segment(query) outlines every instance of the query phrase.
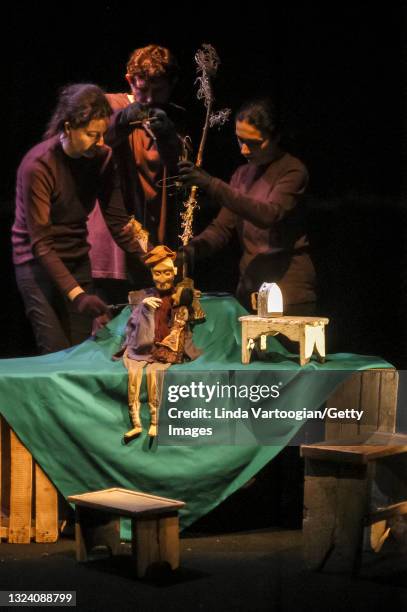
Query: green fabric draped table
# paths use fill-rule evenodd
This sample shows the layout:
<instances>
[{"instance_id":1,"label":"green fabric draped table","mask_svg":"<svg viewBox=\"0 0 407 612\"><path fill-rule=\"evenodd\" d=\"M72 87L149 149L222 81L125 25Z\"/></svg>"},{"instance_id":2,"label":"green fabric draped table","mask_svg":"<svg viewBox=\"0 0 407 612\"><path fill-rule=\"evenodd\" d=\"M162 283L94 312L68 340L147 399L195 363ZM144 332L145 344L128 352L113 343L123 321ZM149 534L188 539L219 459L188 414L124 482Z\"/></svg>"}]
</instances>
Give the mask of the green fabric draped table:
<instances>
[{"instance_id":1,"label":"green fabric draped table","mask_svg":"<svg viewBox=\"0 0 407 612\"><path fill-rule=\"evenodd\" d=\"M121 361L113 363L111 356L120 348L130 309L126 309L94 338L67 350L45 356L0 360L0 412L57 488L64 496L113 487L121 487L186 501L186 507L180 512L183 529L212 509L244 484L287 445L303 423L296 420L268 421L264 436L254 434L246 424L238 436L222 438L226 443L203 443L203 438L190 440L187 445L160 445L160 436L151 443L146 433L149 416L146 393L142 386L142 417L147 426L140 436L127 445L123 444L123 434L130 426L127 403L127 372ZM194 362L173 366L166 372L161 414L168 409L168 386L203 382L207 384L270 385L284 377L284 390L280 398L282 407L305 406L310 409L317 409L348 374L356 370L392 367L378 357L344 354L328 355L326 363L320 364L313 360L301 369L298 360L285 351L275 338L270 338L271 361L254 361L246 366L241 364L241 335L238 317L248 313L231 297L202 297L202 304L208 320L194 329L194 341L204 354ZM271 398L261 402L262 409L276 407ZM198 403L185 400L182 405L192 409ZM321 373L308 379L305 373ZM228 408L233 408L233 400L228 400Z\"/></svg>"}]
</instances>

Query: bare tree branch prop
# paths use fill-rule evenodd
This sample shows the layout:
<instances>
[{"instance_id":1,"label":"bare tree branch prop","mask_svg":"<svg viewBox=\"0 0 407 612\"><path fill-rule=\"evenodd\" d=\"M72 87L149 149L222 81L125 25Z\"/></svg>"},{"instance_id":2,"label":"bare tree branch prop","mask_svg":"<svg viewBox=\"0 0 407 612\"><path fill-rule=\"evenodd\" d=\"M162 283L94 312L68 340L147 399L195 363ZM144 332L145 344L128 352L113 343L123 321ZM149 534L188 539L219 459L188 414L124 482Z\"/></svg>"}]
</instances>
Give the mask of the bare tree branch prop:
<instances>
[{"instance_id":1,"label":"bare tree branch prop","mask_svg":"<svg viewBox=\"0 0 407 612\"><path fill-rule=\"evenodd\" d=\"M214 114L212 110L214 99L212 84L212 80L216 75L220 61L216 51L210 44L203 44L201 49L198 50L195 56L198 76L196 80L198 85L197 99L203 99L206 110L206 115L200 143L195 163L199 168L202 164L204 148L206 143L209 127L217 126L223 125L230 115L230 109L225 109ZM184 210L181 214L181 225L183 232L180 237L185 247L193 236L193 223L194 211L198 207L197 196L198 186L192 186L188 197L184 204Z\"/></svg>"}]
</instances>

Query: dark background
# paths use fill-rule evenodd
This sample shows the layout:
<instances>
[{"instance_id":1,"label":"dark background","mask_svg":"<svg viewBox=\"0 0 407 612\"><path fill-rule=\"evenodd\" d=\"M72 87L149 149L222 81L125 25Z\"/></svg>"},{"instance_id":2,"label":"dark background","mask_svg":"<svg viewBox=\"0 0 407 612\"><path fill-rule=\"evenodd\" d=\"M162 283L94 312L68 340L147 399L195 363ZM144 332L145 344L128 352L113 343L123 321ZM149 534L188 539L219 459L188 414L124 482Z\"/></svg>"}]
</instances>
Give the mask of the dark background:
<instances>
[{"instance_id":1,"label":"dark background","mask_svg":"<svg viewBox=\"0 0 407 612\"><path fill-rule=\"evenodd\" d=\"M146 5L103 2L69 2L50 9L29 7L17 2L3 16L3 29L11 41L3 52L3 101L9 104L3 114L3 142L0 221L2 229L0 263L3 296L0 321L2 330L1 357L26 355L34 352L32 335L15 288L10 253L9 234L12 221L15 171L24 153L40 139L53 108L59 87L69 82L92 81L112 92L127 90L124 78L126 60L133 49L153 42L170 47L177 56L183 71L173 100L187 107L195 143L203 123L203 105L196 98L194 53L204 41L214 45L222 61L215 86L218 109L227 105L235 111L243 100L259 93L271 93L280 99L289 151L303 159L310 172L311 180L307 196L309 230L320 283L319 313L330 317L328 350L381 355L401 369L407 362L404 314L407 292L405 284L405 195L404 164L406 157L406 12L403 1L374 6L369 2L344 3L333 2L321 7L309 3L251 4L237 8L228 3L226 16L217 15L221 3L177 3L166 9L157 4ZM210 133L203 167L221 178L228 179L240 160L231 124ZM234 290L236 251L197 271L197 284L203 289ZM197 230L205 225L216 209L204 200L197 219Z\"/></svg>"}]
</instances>

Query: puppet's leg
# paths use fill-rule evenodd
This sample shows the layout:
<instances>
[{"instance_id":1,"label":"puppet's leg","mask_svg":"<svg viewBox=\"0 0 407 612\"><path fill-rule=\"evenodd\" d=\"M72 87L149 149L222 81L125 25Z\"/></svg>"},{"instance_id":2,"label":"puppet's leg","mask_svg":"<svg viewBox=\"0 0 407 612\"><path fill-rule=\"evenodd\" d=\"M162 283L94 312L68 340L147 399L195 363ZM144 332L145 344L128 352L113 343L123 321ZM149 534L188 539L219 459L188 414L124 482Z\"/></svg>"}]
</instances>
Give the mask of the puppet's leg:
<instances>
[{"instance_id":1,"label":"puppet's leg","mask_svg":"<svg viewBox=\"0 0 407 612\"><path fill-rule=\"evenodd\" d=\"M155 363L148 364L146 370L148 397L150 413L150 427L148 433L149 436L153 437L157 436L158 417L162 394L164 379L164 372L169 368L171 364L167 363L153 362Z\"/></svg>"},{"instance_id":2,"label":"puppet's leg","mask_svg":"<svg viewBox=\"0 0 407 612\"><path fill-rule=\"evenodd\" d=\"M130 418L134 428L130 430L124 435L125 440L128 441L141 433L142 429L140 418L140 399L139 397L144 365L146 365L146 361L138 361L128 358L127 353L125 353L123 357L123 362L128 371L128 401Z\"/></svg>"}]
</instances>

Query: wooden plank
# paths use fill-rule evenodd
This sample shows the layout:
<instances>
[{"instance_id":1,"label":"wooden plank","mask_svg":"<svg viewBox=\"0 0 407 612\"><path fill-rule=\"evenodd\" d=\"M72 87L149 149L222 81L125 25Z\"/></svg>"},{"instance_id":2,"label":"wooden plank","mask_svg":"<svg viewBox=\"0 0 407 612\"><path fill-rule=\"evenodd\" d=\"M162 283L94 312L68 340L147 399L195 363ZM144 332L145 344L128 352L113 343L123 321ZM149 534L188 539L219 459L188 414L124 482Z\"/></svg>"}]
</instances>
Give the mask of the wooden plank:
<instances>
[{"instance_id":1,"label":"wooden plank","mask_svg":"<svg viewBox=\"0 0 407 612\"><path fill-rule=\"evenodd\" d=\"M10 427L4 418L0 415L1 430L0 433L1 459L0 482L1 503L0 504L1 523L0 532L0 540L8 538L8 530L10 510L10 482L11 472L10 449Z\"/></svg>"},{"instance_id":2,"label":"wooden plank","mask_svg":"<svg viewBox=\"0 0 407 612\"><path fill-rule=\"evenodd\" d=\"M362 433L372 431L377 431L379 419L379 414L381 375L381 371L366 371L361 373L361 384L360 405L359 409L363 411L361 419L359 422L359 432Z\"/></svg>"},{"instance_id":3,"label":"wooden plank","mask_svg":"<svg viewBox=\"0 0 407 612\"><path fill-rule=\"evenodd\" d=\"M327 407L335 407L340 410L345 409L355 409L359 410L360 403L361 383L361 372L354 372L337 388L327 401ZM325 426L325 439L331 439L354 436L359 433L358 422L348 422L337 419L327 419Z\"/></svg>"},{"instance_id":4,"label":"wooden plank","mask_svg":"<svg viewBox=\"0 0 407 612\"><path fill-rule=\"evenodd\" d=\"M351 437L367 431L378 430L385 432L395 432L398 380L399 376L396 370L382 368L355 372L340 385L327 401L327 406L337 407L339 409L352 409L363 410L362 420L358 423L353 423L334 419L326 421L325 430L325 439L333 439L343 437Z\"/></svg>"},{"instance_id":5,"label":"wooden plank","mask_svg":"<svg viewBox=\"0 0 407 612\"><path fill-rule=\"evenodd\" d=\"M29 452L19 440L14 432L10 429L11 451L11 481L10 504L10 516L8 540L9 543L29 543L31 536L31 516L32 494L32 474L33 470L32 457Z\"/></svg>"},{"instance_id":6,"label":"wooden plank","mask_svg":"<svg viewBox=\"0 0 407 612\"><path fill-rule=\"evenodd\" d=\"M347 383L344 391L344 408L358 410L360 409L362 386L362 372L356 372L344 382ZM340 420L340 433L341 437L352 437L359 434L359 423L356 421L352 421Z\"/></svg>"},{"instance_id":7,"label":"wooden plank","mask_svg":"<svg viewBox=\"0 0 407 612\"><path fill-rule=\"evenodd\" d=\"M175 516L161 518L159 522L159 536L160 558L161 560L169 563L170 567L174 570L179 567L180 554L179 549L179 520L178 515L173 515Z\"/></svg>"},{"instance_id":8,"label":"wooden plank","mask_svg":"<svg viewBox=\"0 0 407 612\"><path fill-rule=\"evenodd\" d=\"M371 461L385 457L407 453L407 446L384 446L376 445L346 446L338 444L333 446L302 445L301 450L302 456L317 459L323 461L342 463L365 464Z\"/></svg>"},{"instance_id":9,"label":"wooden plank","mask_svg":"<svg viewBox=\"0 0 407 612\"><path fill-rule=\"evenodd\" d=\"M168 513L172 513L175 509L179 509L185 506L185 502L181 501L121 488L112 488L83 494L68 496L68 501L82 506L119 514L122 516L144 516Z\"/></svg>"},{"instance_id":10,"label":"wooden plank","mask_svg":"<svg viewBox=\"0 0 407 612\"><path fill-rule=\"evenodd\" d=\"M53 485L38 464L35 464L35 542L56 542L58 538L58 496L57 491Z\"/></svg>"},{"instance_id":11,"label":"wooden plank","mask_svg":"<svg viewBox=\"0 0 407 612\"><path fill-rule=\"evenodd\" d=\"M160 562L159 547L159 521L157 517L149 519L132 519L132 547L133 555L136 565L136 571L137 577L143 577L146 573L148 568L155 563Z\"/></svg>"},{"instance_id":12,"label":"wooden plank","mask_svg":"<svg viewBox=\"0 0 407 612\"><path fill-rule=\"evenodd\" d=\"M304 491L304 508L303 531L304 555L306 565L309 569L318 570L322 568L334 545L333 536L335 528L337 495L337 466L329 466L306 458L306 471Z\"/></svg>"},{"instance_id":13,"label":"wooden plank","mask_svg":"<svg viewBox=\"0 0 407 612\"><path fill-rule=\"evenodd\" d=\"M310 569L324 569L349 572L354 570L360 558L363 530L363 519L367 511L369 499L368 495L370 478L367 466L363 466L330 464L307 458L306 463L306 470L304 504L305 509L303 526L305 562Z\"/></svg>"},{"instance_id":14,"label":"wooden plank","mask_svg":"<svg viewBox=\"0 0 407 612\"><path fill-rule=\"evenodd\" d=\"M396 370L383 370L381 373L380 396L378 422L378 431L395 432L396 421L397 401L399 375Z\"/></svg>"}]
</instances>

